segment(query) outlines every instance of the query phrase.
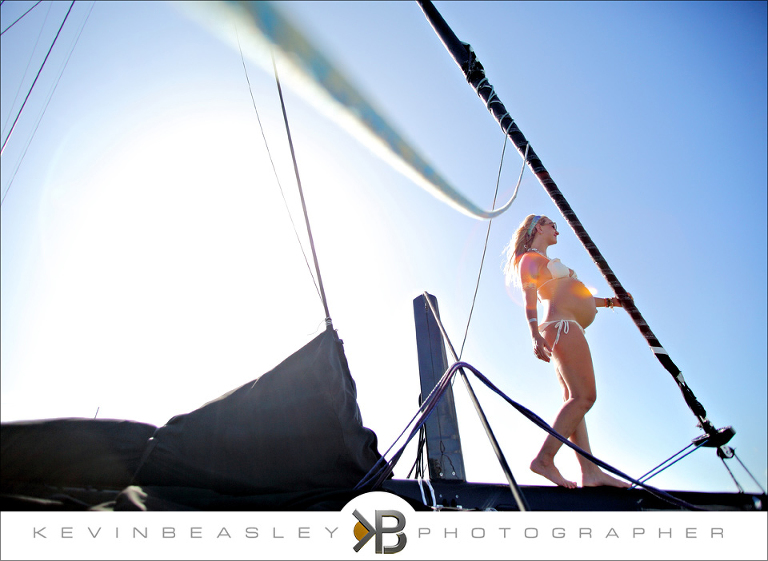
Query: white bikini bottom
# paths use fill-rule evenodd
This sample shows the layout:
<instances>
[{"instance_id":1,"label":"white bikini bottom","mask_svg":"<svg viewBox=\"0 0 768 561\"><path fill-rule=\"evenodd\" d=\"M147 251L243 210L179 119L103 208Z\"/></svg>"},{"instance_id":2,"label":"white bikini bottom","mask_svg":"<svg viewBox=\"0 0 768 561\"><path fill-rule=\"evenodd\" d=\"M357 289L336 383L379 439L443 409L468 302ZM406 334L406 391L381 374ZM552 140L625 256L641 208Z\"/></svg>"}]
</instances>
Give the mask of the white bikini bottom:
<instances>
[{"instance_id":1,"label":"white bikini bottom","mask_svg":"<svg viewBox=\"0 0 768 561\"><path fill-rule=\"evenodd\" d=\"M574 323L584 334L584 328L580 325L578 321L569 319L562 319L558 320L541 323L539 326L539 331L543 331L547 327L554 324L557 328L557 332L555 340L552 346L553 350L560 338L561 332L567 334L569 331L569 324Z\"/></svg>"}]
</instances>

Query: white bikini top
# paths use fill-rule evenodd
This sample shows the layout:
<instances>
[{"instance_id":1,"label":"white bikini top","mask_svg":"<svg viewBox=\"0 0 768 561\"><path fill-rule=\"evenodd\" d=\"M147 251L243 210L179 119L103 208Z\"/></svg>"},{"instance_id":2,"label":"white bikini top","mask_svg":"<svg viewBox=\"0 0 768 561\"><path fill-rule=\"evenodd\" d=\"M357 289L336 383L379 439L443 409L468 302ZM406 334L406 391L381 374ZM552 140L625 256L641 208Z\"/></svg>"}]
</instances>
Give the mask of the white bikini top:
<instances>
[{"instance_id":1,"label":"white bikini top","mask_svg":"<svg viewBox=\"0 0 768 561\"><path fill-rule=\"evenodd\" d=\"M577 274L561 262L559 258L548 260L547 267L552 277L552 278L542 283L538 288L539 290L548 283L561 278L569 277L574 279L578 279Z\"/></svg>"}]
</instances>

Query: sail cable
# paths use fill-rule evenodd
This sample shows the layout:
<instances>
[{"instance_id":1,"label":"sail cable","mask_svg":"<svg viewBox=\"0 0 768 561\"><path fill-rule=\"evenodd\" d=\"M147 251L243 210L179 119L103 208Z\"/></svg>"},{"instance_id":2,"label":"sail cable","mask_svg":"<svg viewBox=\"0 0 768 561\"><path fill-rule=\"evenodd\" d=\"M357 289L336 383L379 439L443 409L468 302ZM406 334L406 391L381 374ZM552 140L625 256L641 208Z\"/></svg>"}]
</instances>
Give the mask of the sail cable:
<instances>
[{"instance_id":1,"label":"sail cable","mask_svg":"<svg viewBox=\"0 0 768 561\"><path fill-rule=\"evenodd\" d=\"M285 125L297 183L311 249L313 257L321 297L325 313L325 319L327 327L332 327L332 324L319 266L306 205L298 167L285 106L276 63L273 57L273 67Z\"/></svg>"},{"instance_id":2,"label":"sail cable","mask_svg":"<svg viewBox=\"0 0 768 561\"><path fill-rule=\"evenodd\" d=\"M314 276L292 215L281 183L272 156L256 104L249 77L239 38L239 34L235 28L238 42L238 46L250 95L261 133L274 175L293 229L308 270L316 289L318 296L322 300L322 296Z\"/></svg>"},{"instance_id":3,"label":"sail cable","mask_svg":"<svg viewBox=\"0 0 768 561\"><path fill-rule=\"evenodd\" d=\"M0 156L3 153L11 136L14 131L23 110L31 94L50 55L71 12L75 2L75 0L73 0L60 26L54 39L28 92L23 103L16 116L9 132L0 149Z\"/></svg>"},{"instance_id":4,"label":"sail cable","mask_svg":"<svg viewBox=\"0 0 768 561\"><path fill-rule=\"evenodd\" d=\"M31 65L33 59L36 52L42 36L53 5L49 5L45 18L40 28L34 45L30 51L28 59L22 77L16 90L14 98L10 106L10 110L3 123L2 128L2 135L4 136L9 122L11 118L13 107L15 107Z\"/></svg>"},{"instance_id":5,"label":"sail cable","mask_svg":"<svg viewBox=\"0 0 768 561\"><path fill-rule=\"evenodd\" d=\"M28 139L22 152L21 156L15 166L7 187L0 200L0 207L3 203L8 194L20 167L25 159L27 152L35 136L54 94L57 89L64 72L77 45L84 28L88 21L94 8L96 2L94 0L89 11L84 20L76 36L65 61L53 86L49 93L45 104Z\"/></svg>"},{"instance_id":6,"label":"sail cable","mask_svg":"<svg viewBox=\"0 0 768 561\"><path fill-rule=\"evenodd\" d=\"M4 30L3 29L0 33L0 37L2 35L11 28L22 19L29 13L38 5L43 1L41 0L37 2L23 14L12 23Z\"/></svg>"},{"instance_id":7,"label":"sail cable","mask_svg":"<svg viewBox=\"0 0 768 561\"><path fill-rule=\"evenodd\" d=\"M464 336L458 358L461 359L468 334L468 330L470 325L477 296L489 239L490 232L493 219L489 219L487 229L482 256L471 307L465 330ZM499 169L497 177L496 188L493 200L492 206L495 210L496 199L498 194L498 190L508 138L505 134L504 142ZM526 151L524 157L524 162L519 175L511 200L514 201L517 196L525 168L525 161L527 157L528 147L526 147Z\"/></svg>"}]
</instances>

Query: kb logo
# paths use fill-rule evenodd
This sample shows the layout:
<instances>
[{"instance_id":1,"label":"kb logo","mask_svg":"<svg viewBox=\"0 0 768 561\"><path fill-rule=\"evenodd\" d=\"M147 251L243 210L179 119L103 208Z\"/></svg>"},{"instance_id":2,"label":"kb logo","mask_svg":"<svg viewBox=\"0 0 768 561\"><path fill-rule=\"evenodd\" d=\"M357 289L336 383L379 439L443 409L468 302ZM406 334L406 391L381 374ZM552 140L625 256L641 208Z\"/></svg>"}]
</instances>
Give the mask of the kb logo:
<instances>
[{"instance_id":1,"label":"kb logo","mask_svg":"<svg viewBox=\"0 0 768 561\"><path fill-rule=\"evenodd\" d=\"M405 516L400 512L396 510L375 510L375 523L373 527L359 511L355 508L353 515L358 521L354 528L354 535L358 539L358 543L353 548L355 552L359 552L362 547L375 536L375 551L378 555L379 553L392 554L402 551L407 542L407 536L402 532L406 523ZM394 546L387 546L383 544L384 541L383 534L396 534L397 542ZM385 518L388 524L385 527ZM390 524L393 520L395 524Z\"/></svg>"}]
</instances>

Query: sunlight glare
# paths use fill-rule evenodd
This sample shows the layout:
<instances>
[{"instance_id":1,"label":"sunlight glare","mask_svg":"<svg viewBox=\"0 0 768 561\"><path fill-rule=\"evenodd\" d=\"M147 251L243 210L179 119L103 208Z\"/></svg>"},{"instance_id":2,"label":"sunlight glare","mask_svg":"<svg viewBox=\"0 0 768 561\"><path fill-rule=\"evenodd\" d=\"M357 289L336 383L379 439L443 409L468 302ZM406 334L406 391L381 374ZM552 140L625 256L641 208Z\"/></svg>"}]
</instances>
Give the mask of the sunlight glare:
<instances>
[{"instance_id":1,"label":"sunlight glare","mask_svg":"<svg viewBox=\"0 0 768 561\"><path fill-rule=\"evenodd\" d=\"M255 167L265 169L263 148L254 143L254 130L233 115L214 113L163 122L138 130L115 151L103 150L91 175L69 183L81 205L65 204L56 196L43 197L41 236L45 259L44 287L30 324L40 326L26 335L22 385L34 386L37 379L58 373L48 389L68 408L52 407L44 416L92 416L100 406L100 415L143 420L144 411L161 410L150 422L162 423L173 414L188 411L260 374L254 362L272 366L296 348L295 340L274 344L254 355L254 344L271 329L259 319L268 318L272 330L285 328L299 318L309 333L323 316L307 272L294 266L281 275L275 265L297 254L295 237L286 231L284 210L273 181L258 183ZM51 176L72 177L74 172L66 167ZM60 184L49 184L48 192L61 192ZM18 392L39 400L37 391Z\"/></svg>"}]
</instances>

